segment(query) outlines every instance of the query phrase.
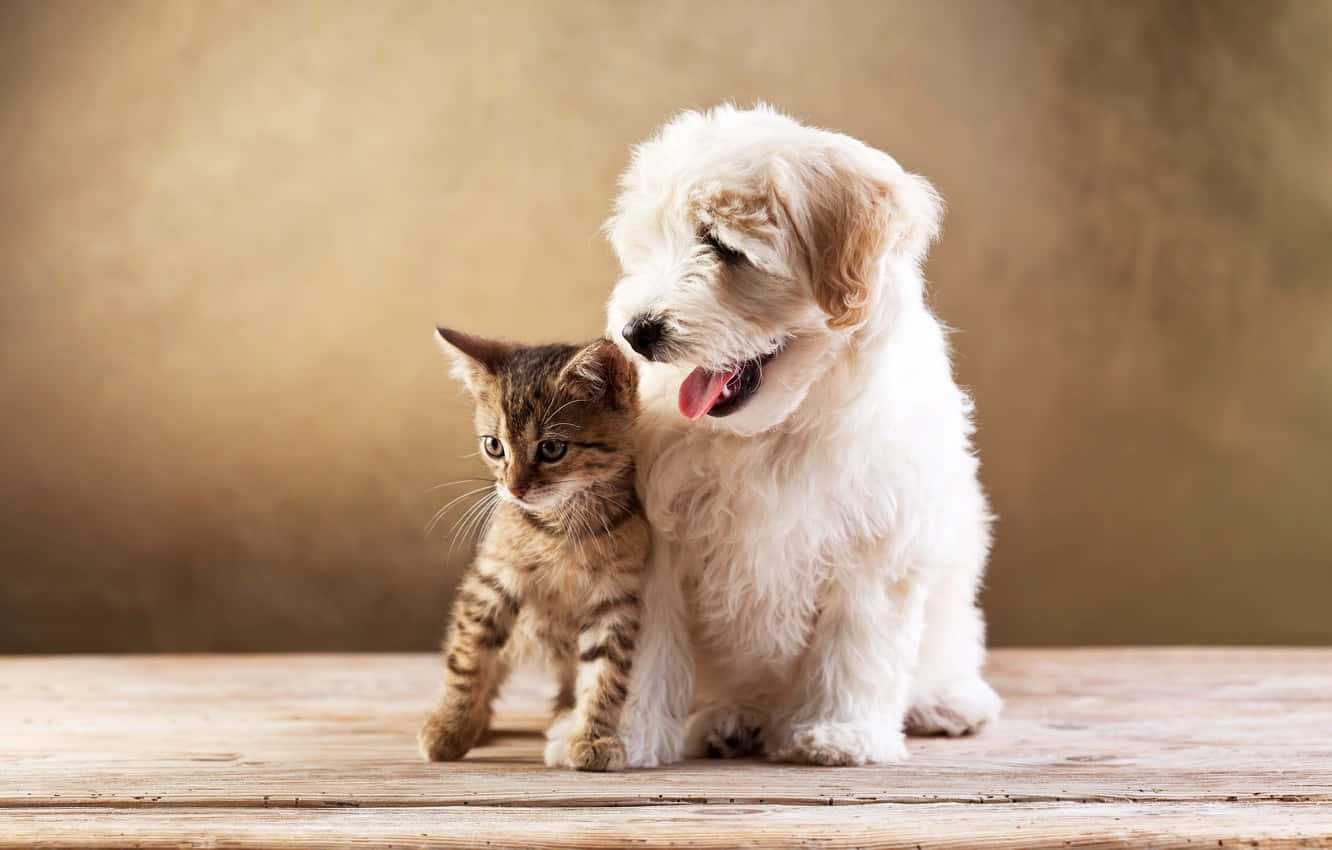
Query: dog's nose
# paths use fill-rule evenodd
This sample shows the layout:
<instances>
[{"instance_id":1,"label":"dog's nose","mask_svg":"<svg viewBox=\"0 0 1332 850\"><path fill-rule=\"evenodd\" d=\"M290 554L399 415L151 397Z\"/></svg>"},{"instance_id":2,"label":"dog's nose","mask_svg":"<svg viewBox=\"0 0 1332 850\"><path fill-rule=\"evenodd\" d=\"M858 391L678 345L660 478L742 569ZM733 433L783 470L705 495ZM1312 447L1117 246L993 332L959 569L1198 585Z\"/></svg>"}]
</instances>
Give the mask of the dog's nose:
<instances>
[{"instance_id":1,"label":"dog's nose","mask_svg":"<svg viewBox=\"0 0 1332 850\"><path fill-rule=\"evenodd\" d=\"M634 350L648 360L656 360L655 355L665 335L666 330L663 322L659 318L637 317L626 324L622 331L623 336Z\"/></svg>"}]
</instances>

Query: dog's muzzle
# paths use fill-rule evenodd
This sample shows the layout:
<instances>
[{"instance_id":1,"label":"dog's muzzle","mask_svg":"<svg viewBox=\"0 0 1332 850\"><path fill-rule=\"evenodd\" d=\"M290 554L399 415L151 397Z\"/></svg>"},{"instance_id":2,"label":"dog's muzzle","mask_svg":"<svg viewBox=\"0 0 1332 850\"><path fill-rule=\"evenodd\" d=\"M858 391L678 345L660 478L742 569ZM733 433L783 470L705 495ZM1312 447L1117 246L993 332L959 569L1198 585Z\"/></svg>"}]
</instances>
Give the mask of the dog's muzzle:
<instances>
[{"instance_id":1,"label":"dog's muzzle","mask_svg":"<svg viewBox=\"0 0 1332 850\"><path fill-rule=\"evenodd\" d=\"M649 361L656 361L661 355L665 347L669 331L666 325L660 318L648 316L637 316L622 328L622 334L633 350Z\"/></svg>"}]
</instances>

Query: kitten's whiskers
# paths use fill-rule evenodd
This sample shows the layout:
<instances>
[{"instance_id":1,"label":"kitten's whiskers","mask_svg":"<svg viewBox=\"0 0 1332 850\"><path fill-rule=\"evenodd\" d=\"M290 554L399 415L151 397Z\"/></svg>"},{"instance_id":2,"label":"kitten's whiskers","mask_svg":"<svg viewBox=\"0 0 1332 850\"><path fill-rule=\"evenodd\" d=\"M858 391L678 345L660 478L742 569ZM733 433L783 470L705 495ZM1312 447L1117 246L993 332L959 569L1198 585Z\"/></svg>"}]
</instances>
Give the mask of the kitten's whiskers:
<instances>
[{"instance_id":1,"label":"kitten's whiskers","mask_svg":"<svg viewBox=\"0 0 1332 850\"><path fill-rule=\"evenodd\" d=\"M426 494L446 487L469 483L489 483L491 479L475 477L469 477L432 486L425 490Z\"/></svg>"},{"instance_id":2,"label":"kitten's whiskers","mask_svg":"<svg viewBox=\"0 0 1332 850\"><path fill-rule=\"evenodd\" d=\"M488 520L500 498L498 494L493 491L484 496L468 508L466 512L455 521L448 554L450 558L459 542L464 542L471 536L476 527L483 519Z\"/></svg>"},{"instance_id":3,"label":"kitten's whiskers","mask_svg":"<svg viewBox=\"0 0 1332 850\"><path fill-rule=\"evenodd\" d=\"M553 411L542 415L541 419L542 429L546 429L551 420L566 408L575 403L583 403L587 401L586 399L572 399L565 402ZM571 423L562 423L568 425Z\"/></svg>"},{"instance_id":4,"label":"kitten's whiskers","mask_svg":"<svg viewBox=\"0 0 1332 850\"><path fill-rule=\"evenodd\" d=\"M489 485L470 490L452 499L437 511L426 525L424 532L425 536L429 536L451 507L458 502L462 500L480 493L489 488Z\"/></svg>"}]
</instances>

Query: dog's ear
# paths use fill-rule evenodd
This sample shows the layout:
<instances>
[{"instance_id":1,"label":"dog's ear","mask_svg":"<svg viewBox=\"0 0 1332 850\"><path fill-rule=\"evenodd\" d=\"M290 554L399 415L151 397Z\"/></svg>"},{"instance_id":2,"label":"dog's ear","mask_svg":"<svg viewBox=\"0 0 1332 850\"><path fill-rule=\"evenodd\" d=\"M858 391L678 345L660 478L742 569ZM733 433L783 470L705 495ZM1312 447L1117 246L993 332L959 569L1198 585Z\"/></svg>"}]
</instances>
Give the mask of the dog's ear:
<instances>
[{"instance_id":1,"label":"dog's ear","mask_svg":"<svg viewBox=\"0 0 1332 850\"><path fill-rule=\"evenodd\" d=\"M439 327L436 331L436 341L451 361L451 374L463 383L475 395L480 387L492 380L501 365L511 357L519 348L518 344L486 338L447 328Z\"/></svg>"},{"instance_id":2,"label":"dog's ear","mask_svg":"<svg viewBox=\"0 0 1332 850\"><path fill-rule=\"evenodd\" d=\"M561 371L557 383L567 385L578 398L603 399L613 407L621 408L633 403L637 389L637 373L622 351L608 339L599 339L579 351Z\"/></svg>"},{"instance_id":3,"label":"dog's ear","mask_svg":"<svg viewBox=\"0 0 1332 850\"><path fill-rule=\"evenodd\" d=\"M837 328L855 327L863 321L875 294L872 290L877 263L885 254L892 253L919 264L939 229L943 202L926 179L903 171L888 155L855 143L855 149L833 151L825 165L805 171L803 180L807 206L802 237L810 262L815 298L828 317L829 326Z\"/></svg>"}]
</instances>

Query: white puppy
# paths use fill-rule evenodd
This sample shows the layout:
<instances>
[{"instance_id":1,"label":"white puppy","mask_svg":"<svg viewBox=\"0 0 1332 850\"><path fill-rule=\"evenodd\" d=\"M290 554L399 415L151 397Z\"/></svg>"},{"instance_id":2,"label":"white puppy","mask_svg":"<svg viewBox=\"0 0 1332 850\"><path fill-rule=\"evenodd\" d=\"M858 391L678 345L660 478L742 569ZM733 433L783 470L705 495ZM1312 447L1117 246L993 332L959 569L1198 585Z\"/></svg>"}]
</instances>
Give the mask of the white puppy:
<instances>
[{"instance_id":1,"label":"white puppy","mask_svg":"<svg viewBox=\"0 0 1332 850\"><path fill-rule=\"evenodd\" d=\"M760 751L775 759L842 765L895 761L906 757L903 732L963 734L997 717L1001 701L981 677L985 629L974 599L988 552L990 518L970 441L972 404L951 375L945 332L925 304L920 265L937 230L942 205L928 181L905 172L891 157L844 135L807 127L764 107L742 111L725 105L705 113L684 112L635 150L608 228L624 273L608 303L609 329L640 355L644 404L639 481L657 541L624 735L631 765L648 766L696 754L729 755Z\"/></svg>"}]
</instances>

